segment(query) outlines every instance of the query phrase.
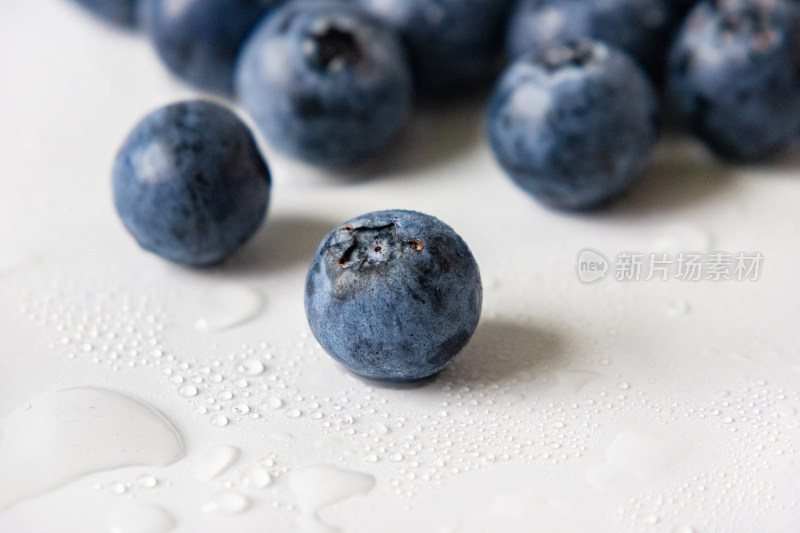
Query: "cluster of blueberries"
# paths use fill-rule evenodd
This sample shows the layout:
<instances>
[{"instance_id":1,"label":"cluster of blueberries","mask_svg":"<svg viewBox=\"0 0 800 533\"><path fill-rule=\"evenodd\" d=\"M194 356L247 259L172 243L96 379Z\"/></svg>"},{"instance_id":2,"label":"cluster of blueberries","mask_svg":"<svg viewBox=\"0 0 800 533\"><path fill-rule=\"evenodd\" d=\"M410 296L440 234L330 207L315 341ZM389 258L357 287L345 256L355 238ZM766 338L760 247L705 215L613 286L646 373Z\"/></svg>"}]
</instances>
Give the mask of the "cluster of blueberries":
<instances>
[{"instance_id":1,"label":"cluster of blueberries","mask_svg":"<svg viewBox=\"0 0 800 533\"><path fill-rule=\"evenodd\" d=\"M489 103L487 134L498 162L521 187L545 205L564 210L598 209L626 192L646 167L661 131L661 101L667 101L706 145L723 159L738 162L761 161L781 153L800 138L800 2L787 0L76 0L118 25L143 28L169 70L201 90L235 97L271 145L306 162L336 170L356 166L385 149L407 120L416 101L437 101L474 93L498 79ZM371 378L403 381L433 375L466 344L477 324L481 305L480 273L468 248L453 230L433 217L404 210L367 214L336 228L321 243L307 278L306 308L311 328L325 349L355 372ZM243 244L263 221L269 199L270 173L248 128L227 108L205 100L169 105L150 114L132 132L118 154L114 169L114 198L124 224L143 247L175 262L196 266L218 263Z\"/></svg>"}]
</instances>

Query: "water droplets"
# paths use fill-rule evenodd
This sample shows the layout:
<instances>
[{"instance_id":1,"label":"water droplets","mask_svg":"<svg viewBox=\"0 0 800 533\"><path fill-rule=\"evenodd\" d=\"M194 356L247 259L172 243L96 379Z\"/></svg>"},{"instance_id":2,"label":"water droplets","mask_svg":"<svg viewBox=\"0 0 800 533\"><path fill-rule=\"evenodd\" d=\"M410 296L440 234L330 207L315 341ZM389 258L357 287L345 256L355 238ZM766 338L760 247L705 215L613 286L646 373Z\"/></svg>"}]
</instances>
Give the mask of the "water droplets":
<instances>
[{"instance_id":1,"label":"water droplets","mask_svg":"<svg viewBox=\"0 0 800 533\"><path fill-rule=\"evenodd\" d=\"M251 500L246 496L237 492L223 492L215 496L202 507L203 512L208 513L213 513L227 515L238 515L248 510L251 505Z\"/></svg>"},{"instance_id":2,"label":"water droplets","mask_svg":"<svg viewBox=\"0 0 800 533\"><path fill-rule=\"evenodd\" d=\"M210 448L201 454L195 461L193 468L193 474L196 479L204 481L209 481L214 479L223 473L235 463L240 454L240 450L236 447L228 445L221 445Z\"/></svg>"},{"instance_id":3,"label":"water droplets","mask_svg":"<svg viewBox=\"0 0 800 533\"><path fill-rule=\"evenodd\" d=\"M253 288L240 284L229 283L219 286L207 291L201 295L197 303L197 307L199 316L195 322L195 327L199 330L205 331L209 330L216 331L228 329L248 321L255 317L261 311L263 304L262 296Z\"/></svg>"}]
</instances>

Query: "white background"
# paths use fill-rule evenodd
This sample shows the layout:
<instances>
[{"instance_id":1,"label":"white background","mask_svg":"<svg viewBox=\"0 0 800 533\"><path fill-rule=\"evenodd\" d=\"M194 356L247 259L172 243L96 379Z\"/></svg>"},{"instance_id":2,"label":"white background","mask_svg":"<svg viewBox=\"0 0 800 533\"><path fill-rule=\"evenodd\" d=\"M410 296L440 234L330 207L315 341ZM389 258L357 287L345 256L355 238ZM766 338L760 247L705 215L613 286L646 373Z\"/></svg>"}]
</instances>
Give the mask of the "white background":
<instances>
[{"instance_id":1,"label":"white background","mask_svg":"<svg viewBox=\"0 0 800 533\"><path fill-rule=\"evenodd\" d=\"M789 533L800 525L800 428L800 342L798 335L800 159L790 157L769 166L747 169L722 166L681 134L667 133L644 180L622 203L598 215L569 216L545 210L519 190L497 168L482 135L482 103L419 113L389 155L351 176L330 176L266 151L275 180L267 225L225 266L196 272L174 267L138 249L116 218L110 194L110 165L118 145L137 120L156 107L194 94L166 73L143 37L113 31L63 0L0 0L0 418L49 391L81 385L117 390L149 403L171 420L184 439L187 457L167 468L135 467L93 474L0 513L0 532L104 532L108 510L131 503L157 504L174 517L179 532L297 531L303 521L296 493L286 480L301 466L326 464L375 476L373 491L321 511L320 519L347 532L551 532ZM471 344L439 378L416 388L384 388L353 378L323 354L309 335L301 302L305 270L317 243L330 228L360 213L387 208L417 209L438 216L462 234L480 263L485 286L484 314ZM765 258L762 279L755 283L605 282L587 288L576 280L575 257L586 246L613 256L622 251L698 250L761 251ZM222 331L197 331L207 293L232 282L261 294L264 308L244 324ZM219 443L241 448L240 460L214 482L197 481L190 466L205 449ZM251 509L237 516L202 513L203 504L222 490L236 490L251 499ZM244 356L262 359L267 369L240 388L235 363ZM256 463L268 469L275 480L265 490L249 490L241 477ZM177 377L204 379L195 398L182 397ZM224 428L211 425L215 405L231 420ZM141 473L160 480L153 490L135 485ZM245 403L257 419L230 413L237 403Z\"/></svg>"}]
</instances>

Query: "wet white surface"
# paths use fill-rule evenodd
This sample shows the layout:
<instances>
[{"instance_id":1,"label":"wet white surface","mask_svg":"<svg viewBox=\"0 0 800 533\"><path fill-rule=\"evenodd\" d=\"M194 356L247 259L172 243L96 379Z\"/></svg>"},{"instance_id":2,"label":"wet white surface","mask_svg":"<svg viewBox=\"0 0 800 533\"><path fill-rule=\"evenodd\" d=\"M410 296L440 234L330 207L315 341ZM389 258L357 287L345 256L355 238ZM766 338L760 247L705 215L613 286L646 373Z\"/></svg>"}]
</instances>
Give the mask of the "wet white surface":
<instances>
[{"instance_id":1,"label":"wet white surface","mask_svg":"<svg viewBox=\"0 0 800 533\"><path fill-rule=\"evenodd\" d=\"M389 155L350 178L329 176L267 152L275 179L268 223L245 248L222 267L195 272L171 266L139 250L116 219L110 193L110 164L117 147L136 120L157 106L194 94L165 74L143 38L109 31L62 0L0 1L0 273L0 418L9 417L54 391L86 386L113 391L154 407L177 429L187 456L169 466L111 464L0 513L0 531L105 533L114 531L243 532L342 531L346 533L442 532L753 533L790 533L800 524L798 447L800 443L800 340L797 335L800 193L800 157L749 170L722 166L681 136L667 136L644 183L614 209L594 216L567 216L544 210L515 188L496 167L483 140L478 106L420 114ZM413 388L386 388L354 378L325 356L309 333L301 303L306 267L320 239L331 227L360 213L387 208L416 209L439 216L464 236L480 264L485 284L484 315L471 344L439 378ZM576 278L576 256L587 247L613 258L618 252L759 251L766 258L758 282L605 281L585 286ZM209 450L221 446L238 450L200 471ZM13 427L0 433L0 447L21 435ZM32 480L11 477L2 486L21 489ZM215 301L223 313L213 314L202 304Z\"/></svg>"}]
</instances>

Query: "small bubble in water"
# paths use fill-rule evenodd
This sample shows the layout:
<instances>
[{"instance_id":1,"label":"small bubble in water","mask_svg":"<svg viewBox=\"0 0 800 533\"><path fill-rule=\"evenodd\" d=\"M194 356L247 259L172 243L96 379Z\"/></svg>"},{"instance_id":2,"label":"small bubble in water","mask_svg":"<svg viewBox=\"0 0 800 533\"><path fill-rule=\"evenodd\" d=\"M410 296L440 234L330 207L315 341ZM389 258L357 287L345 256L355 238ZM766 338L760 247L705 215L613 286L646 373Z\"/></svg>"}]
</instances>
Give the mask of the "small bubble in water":
<instances>
[{"instance_id":1,"label":"small bubble in water","mask_svg":"<svg viewBox=\"0 0 800 533\"><path fill-rule=\"evenodd\" d=\"M249 406L245 403L237 403L231 407L231 410L234 414L239 415L244 415L250 412L250 410Z\"/></svg>"}]
</instances>

